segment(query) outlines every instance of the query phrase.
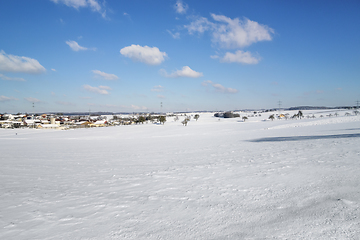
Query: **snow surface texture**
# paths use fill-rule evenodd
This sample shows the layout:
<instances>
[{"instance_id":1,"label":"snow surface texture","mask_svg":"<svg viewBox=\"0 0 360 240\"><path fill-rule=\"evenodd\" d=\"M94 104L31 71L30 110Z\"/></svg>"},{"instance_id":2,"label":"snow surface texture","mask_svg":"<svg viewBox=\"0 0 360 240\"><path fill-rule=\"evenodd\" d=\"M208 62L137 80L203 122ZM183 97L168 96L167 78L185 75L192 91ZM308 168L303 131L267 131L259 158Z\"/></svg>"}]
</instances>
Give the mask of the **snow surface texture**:
<instances>
[{"instance_id":1,"label":"snow surface texture","mask_svg":"<svg viewBox=\"0 0 360 240\"><path fill-rule=\"evenodd\" d=\"M149 124L63 131L57 130L36 130L32 129L0 130L1 167L0 184L0 239L233 239L360 239L360 116L344 116L337 117L295 120L266 120L268 115L250 118L245 123L240 119L218 119L209 114L200 114L199 121L191 120L185 128L181 123L182 117L176 123L170 117L164 125ZM304 115L312 113L304 110Z\"/></svg>"}]
</instances>

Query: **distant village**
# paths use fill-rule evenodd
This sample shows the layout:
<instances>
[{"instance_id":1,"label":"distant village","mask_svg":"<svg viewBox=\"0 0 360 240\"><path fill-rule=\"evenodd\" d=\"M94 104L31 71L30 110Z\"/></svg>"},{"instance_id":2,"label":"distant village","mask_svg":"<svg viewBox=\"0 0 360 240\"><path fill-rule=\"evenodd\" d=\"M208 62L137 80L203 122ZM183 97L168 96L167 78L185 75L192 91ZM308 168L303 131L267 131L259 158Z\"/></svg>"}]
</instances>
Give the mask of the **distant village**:
<instances>
[{"instance_id":1,"label":"distant village","mask_svg":"<svg viewBox=\"0 0 360 240\"><path fill-rule=\"evenodd\" d=\"M137 114L129 115L124 115L120 116L116 115L94 115L82 116L78 115L70 116L65 116L61 114L40 114L42 115L34 114L30 115L26 114L22 114L0 114L0 128L23 128L46 129L58 129L63 130L80 128L101 127L113 126L120 125L143 124L145 122L160 123L165 123L166 119L166 115L153 115L149 114L135 115ZM172 116L176 117L175 115L171 114L167 116Z\"/></svg>"}]
</instances>

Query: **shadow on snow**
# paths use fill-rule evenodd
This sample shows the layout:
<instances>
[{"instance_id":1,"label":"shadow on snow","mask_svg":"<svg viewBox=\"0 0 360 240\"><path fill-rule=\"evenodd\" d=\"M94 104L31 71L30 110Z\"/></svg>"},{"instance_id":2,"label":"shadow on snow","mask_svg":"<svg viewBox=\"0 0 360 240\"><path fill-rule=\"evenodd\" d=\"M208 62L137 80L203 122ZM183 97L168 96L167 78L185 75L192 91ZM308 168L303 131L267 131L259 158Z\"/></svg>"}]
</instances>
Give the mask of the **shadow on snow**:
<instances>
[{"instance_id":1,"label":"shadow on snow","mask_svg":"<svg viewBox=\"0 0 360 240\"><path fill-rule=\"evenodd\" d=\"M250 142L273 142L292 141L312 140L322 139L326 139L343 138L353 138L360 137L360 133L356 133L354 134L344 134L332 135L328 135L308 136L303 136L283 137L275 137L263 138L251 140L248 141Z\"/></svg>"}]
</instances>

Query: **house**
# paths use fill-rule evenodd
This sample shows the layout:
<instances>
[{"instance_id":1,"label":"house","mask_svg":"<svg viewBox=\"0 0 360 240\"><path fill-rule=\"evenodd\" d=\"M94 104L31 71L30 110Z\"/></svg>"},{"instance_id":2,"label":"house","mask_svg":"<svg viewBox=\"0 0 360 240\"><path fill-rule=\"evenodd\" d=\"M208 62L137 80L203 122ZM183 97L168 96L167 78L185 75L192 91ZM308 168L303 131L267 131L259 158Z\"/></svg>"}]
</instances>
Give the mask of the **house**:
<instances>
[{"instance_id":1,"label":"house","mask_svg":"<svg viewBox=\"0 0 360 240\"><path fill-rule=\"evenodd\" d=\"M106 122L107 124L106 120L97 120L96 122L89 124L91 128L92 127L105 127Z\"/></svg>"},{"instance_id":2,"label":"house","mask_svg":"<svg viewBox=\"0 0 360 240\"><path fill-rule=\"evenodd\" d=\"M0 128L12 128L12 121L8 120L1 120L0 123Z\"/></svg>"},{"instance_id":3,"label":"house","mask_svg":"<svg viewBox=\"0 0 360 240\"><path fill-rule=\"evenodd\" d=\"M40 124L35 128L40 129L63 129L63 128L56 124Z\"/></svg>"},{"instance_id":4,"label":"house","mask_svg":"<svg viewBox=\"0 0 360 240\"><path fill-rule=\"evenodd\" d=\"M23 122L19 121L5 120L1 120L0 123L0 128L19 128L23 126L24 126Z\"/></svg>"}]
</instances>

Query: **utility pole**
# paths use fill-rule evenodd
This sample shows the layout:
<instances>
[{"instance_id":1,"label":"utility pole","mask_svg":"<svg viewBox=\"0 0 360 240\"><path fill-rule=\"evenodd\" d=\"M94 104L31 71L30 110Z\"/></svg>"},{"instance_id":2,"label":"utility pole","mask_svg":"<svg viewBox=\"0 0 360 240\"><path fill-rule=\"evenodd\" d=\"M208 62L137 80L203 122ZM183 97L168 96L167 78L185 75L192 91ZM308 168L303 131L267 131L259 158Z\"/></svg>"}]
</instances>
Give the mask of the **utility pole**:
<instances>
[{"instance_id":1,"label":"utility pole","mask_svg":"<svg viewBox=\"0 0 360 240\"><path fill-rule=\"evenodd\" d=\"M356 108L357 110L360 102L358 99L356 102L357 106Z\"/></svg>"},{"instance_id":2,"label":"utility pole","mask_svg":"<svg viewBox=\"0 0 360 240\"><path fill-rule=\"evenodd\" d=\"M279 107L278 110L280 114L280 110L282 103L279 99L278 104Z\"/></svg>"},{"instance_id":3,"label":"utility pole","mask_svg":"<svg viewBox=\"0 0 360 240\"><path fill-rule=\"evenodd\" d=\"M35 120L34 107L34 102L32 103L33 111L33 128L35 128Z\"/></svg>"},{"instance_id":4,"label":"utility pole","mask_svg":"<svg viewBox=\"0 0 360 240\"><path fill-rule=\"evenodd\" d=\"M161 102L160 106L161 104L161 114L162 116L162 111L163 103Z\"/></svg>"}]
</instances>

